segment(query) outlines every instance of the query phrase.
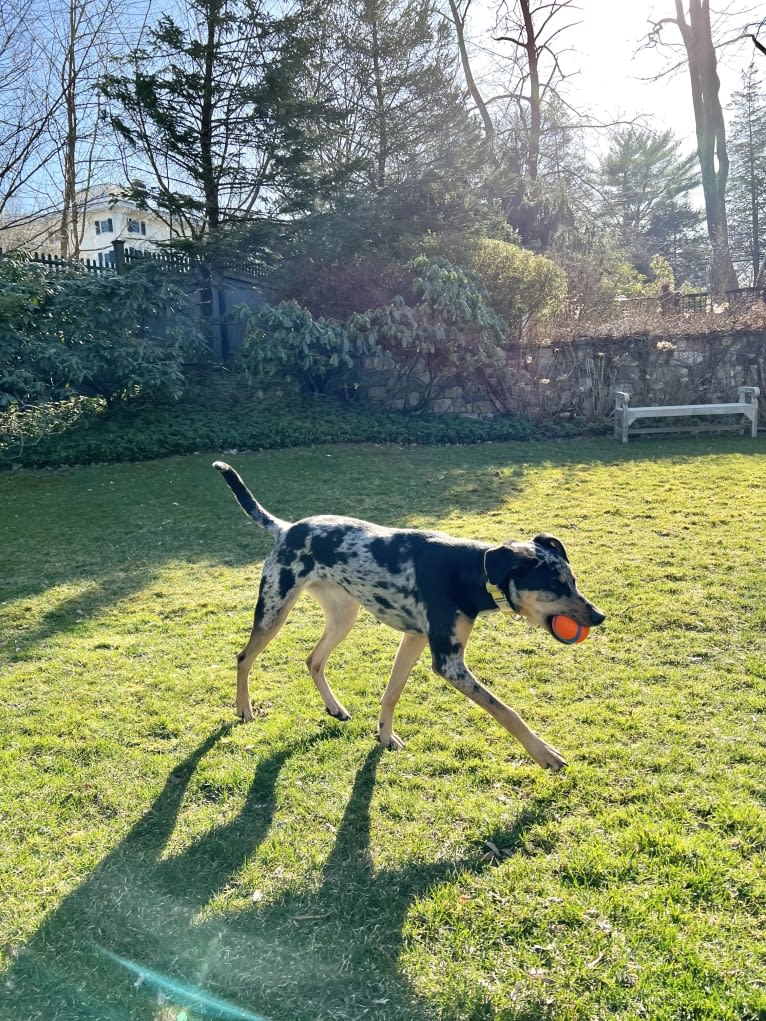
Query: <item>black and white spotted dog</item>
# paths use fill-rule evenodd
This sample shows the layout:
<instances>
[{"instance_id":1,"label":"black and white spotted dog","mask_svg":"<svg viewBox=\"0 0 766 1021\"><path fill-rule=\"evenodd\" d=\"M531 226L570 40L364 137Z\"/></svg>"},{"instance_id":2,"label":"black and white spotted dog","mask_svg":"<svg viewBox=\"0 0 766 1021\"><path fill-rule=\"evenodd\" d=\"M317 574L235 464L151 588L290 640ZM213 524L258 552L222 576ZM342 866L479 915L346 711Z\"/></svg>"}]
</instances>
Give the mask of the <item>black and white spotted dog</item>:
<instances>
[{"instance_id":1,"label":"black and white spotted dog","mask_svg":"<svg viewBox=\"0 0 766 1021\"><path fill-rule=\"evenodd\" d=\"M362 605L378 620L404 633L383 698L377 737L385 747L394 750L405 746L393 729L393 712L414 664L428 643L434 670L496 719L542 767L558 769L566 764L562 755L531 730L516 712L492 695L465 666L464 651L477 616L499 610L516 613L552 634L551 621L556 614L566 614L585 627L602 624L606 616L578 591L563 543L552 535L540 534L530 541L512 541L496 547L435 532L389 528L352 518L329 515L313 516L291 524L272 516L257 502L237 472L224 462L214 462L246 514L272 534L276 544L264 563L251 636L238 659L236 709L246 722L253 719L248 680L253 661L280 629L301 592L307 591L322 605L326 619L324 632L306 662L329 714L344 722L351 717L332 691L323 672L331 652L349 633Z\"/></svg>"}]
</instances>

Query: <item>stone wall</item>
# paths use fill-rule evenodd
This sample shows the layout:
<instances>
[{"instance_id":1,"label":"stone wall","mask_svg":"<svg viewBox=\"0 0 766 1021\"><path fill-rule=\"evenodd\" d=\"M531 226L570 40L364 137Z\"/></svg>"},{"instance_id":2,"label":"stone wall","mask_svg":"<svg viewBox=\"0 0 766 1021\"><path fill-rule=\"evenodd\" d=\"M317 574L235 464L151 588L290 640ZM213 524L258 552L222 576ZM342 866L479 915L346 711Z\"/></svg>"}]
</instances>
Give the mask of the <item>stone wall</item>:
<instances>
[{"instance_id":1,"label":"stone wall","mask_svg":"<svg viewBox=\"0 0 766 1021\"><path fill-rule=\"evenodd\" d=\"M740 333L677 337L641 336L618 338L591 338L518 346L509 350L503 370L488 373L483 381L466 379L457 374L432 382L423 363L406 374L397 371L389 356L379 355L366 359L360 374L360 397L367 402L395 410L415 409L480 418L502 413L517 413L536 420L567 416L601 421L613 410L615 389L628 389L634 404L694 403L736 400L737 385L756 385L766 395L766 333Z\"/></svg>"}]
</instances>

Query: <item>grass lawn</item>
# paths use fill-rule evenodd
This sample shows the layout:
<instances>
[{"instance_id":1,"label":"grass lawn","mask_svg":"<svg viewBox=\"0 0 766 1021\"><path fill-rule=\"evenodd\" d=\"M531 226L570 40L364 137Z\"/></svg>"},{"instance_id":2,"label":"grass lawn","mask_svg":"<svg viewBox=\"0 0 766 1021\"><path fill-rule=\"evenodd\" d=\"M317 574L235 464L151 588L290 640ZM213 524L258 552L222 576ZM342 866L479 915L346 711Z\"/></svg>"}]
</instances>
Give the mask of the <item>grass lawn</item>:
<instances>
[{"instance_id":1,"label":"grass lawn","mask_svg":"<svg viewBox=\"0 0 766 1021\"><path fill-rule=\"evenodd\" d=\"M399 638L365 614L329 663L332 684L354 719L345 725L327 717L303 663L322 627L319 607L305 598L253 670L254 724L234 723L234 656L247 637L267 535L246 521L206 457L0 475L0 1017L5 1021L267 1019L271 1021L485 1021L628 1019L744 1021L766 1018L766 454L763 441L727 439L619 444L611 440L437 448L335 447L228 456L269 510L290 520L314 512L345 512L393 525L425 526L495 542L548 530L564 539L583 591L609 614L607 625L574 649L499 613L477 623L467 657L475 672L567 757L571 766L559 775L540 770L496 723L431 674L424 655L404 692L395 723L408 748L384 753L373 740L378 704Z\"/></svg>"}]
</instances>

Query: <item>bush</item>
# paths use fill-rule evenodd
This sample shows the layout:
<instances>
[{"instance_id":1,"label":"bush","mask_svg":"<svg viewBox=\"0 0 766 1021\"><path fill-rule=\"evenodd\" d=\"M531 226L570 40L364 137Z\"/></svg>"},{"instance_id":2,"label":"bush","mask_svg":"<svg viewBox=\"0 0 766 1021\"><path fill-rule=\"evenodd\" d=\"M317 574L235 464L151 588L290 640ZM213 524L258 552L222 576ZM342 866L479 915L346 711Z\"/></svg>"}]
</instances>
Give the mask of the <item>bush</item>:
<instances>
[{"instance_id":1,"label":"bush","mask_svg":"<svg viewBox=\"0 0 766 1021\"><path fill-rule=\"evenodd\" d=\"M246 322L246 332L238 362L251 383L277 380L291 382L301 395L316 394L347 393L353 386L358 357L366 350L373 350L374 342L365 318L352 316L346 324L330 319L314 318L310 311L291 300L272 306L265 303L255 311L240 305L239 314Z\"/></svg>"},{"instance_id":2,"label":"bush","mask_svg":"<svg viewBox=\"0 0 766 1021\"><path fill-rule=\"evenodd\" d=\"M513 338L519 338L524 324L530 318L544 319L556 313L562 305L567 289L566 276L562 269L549 259L504 241L484 239L466 250L463 261L465 266L478 277L487 293L489 302L497 314L505 321Z\"/></svg>"},{"instance_id":3,"label":"bush","mask_svg":"<svg viewBox=\"0 0 766 1021\"><path fill-rule=\"evenodd\" d=\"M414 275L413 291L421 300L411 308L400 298L357 319L358 324L368 324L377 347L391 356L396 374L390 388L392 397L404 398L409 388L408 381L415 373L426 382L418 404L409 410L419 410L426 406L437 383L450 375L459 375L463 385L470 385L489 368L502 364L503 325L486 300L486 296L476 281L463 270L442 259L420 256L409 265Z\"/></svg>"},{"instance_id":4,"label":"bush","mask_svg":"<svg viewBox=\"0 0 766 1021\"><path fill-rule=\"evenodd\" d=\"M66 393L66 382L53 376L45 368L53 359L56 350L54 338L45 339L47 331L44 322L49 307L56 295L59 283L52 275L41 268L19 258L3 257L0 261L0 407L6 407L15 402L29 403L43 398L58 398Z\"/></svg>"},{"instance_id":5,"label":"bush","mask_svg":"<svg viewBox=\"0 0 766 1021\"><path fill-rule=\"evenodd\" d=\"M102 397L109 403L133 395L177 396L183 387L185 362L199 353L204 346L192 313L190 300L169 268L153 262L140 263L119 273L93 274L77 263L68 264L54 273L44 267L18 257L2 257L0 267L0 405L25 404L77 395Z\"/></svg>"},{"instance_id":6,"label":"bush","mask_svg":"<svg viewBox=\"0 0 766 1021\"><path fill-rule=\"evenodd\" d=\"M256 312L243 307L239 310L247 325L240 361L250 383L285 380L295 385L300 394L351 394L354 390L361 355L384 351L392 356L397 374L391 394L406 388L406 381L415 371L428 382L419 405L408 410L419 410L426 405L437 382L448 374L457 373L469 381L479 370L502 362L502 323L489 306L479 285L463 271L444 260L420 256L407 267L413 276L412 291L421 301L410 306L398 295L390 303L362 314L354 313L344 322L314 316L294 301L261 306Z\"/></svg>"}]
</instances>

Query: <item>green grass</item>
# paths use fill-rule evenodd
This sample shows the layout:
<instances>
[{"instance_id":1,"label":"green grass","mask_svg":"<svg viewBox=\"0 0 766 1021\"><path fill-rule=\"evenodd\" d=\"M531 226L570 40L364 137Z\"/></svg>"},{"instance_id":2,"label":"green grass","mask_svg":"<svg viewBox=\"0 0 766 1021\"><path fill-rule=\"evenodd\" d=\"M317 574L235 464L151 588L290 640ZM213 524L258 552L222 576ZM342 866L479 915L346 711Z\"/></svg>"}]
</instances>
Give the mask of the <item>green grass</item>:
<instances>
[{"instance_id":1,"label":"green grass","mask_svg":"<svg viewBox=\"0 0 766 1021\"><path fill-rule=\"evenodd\" d=\"M398 637L365 615L330 661L330 680L354 718L345 726L327 717L302 662L322 629L318 607L304 599L253 670L254 724L233 724L234 655L246 638L267 536L244 520L206 456L0 476L0 856L0 1018L17 1021L267 1017L271 1021L485 1021L630 1019L744 1021L766 1018L766 614L764 445L739 439L620 444L605 440L402 449L353 446L230 456L267 508L285 518L335 510L397 525L426 526L492 541L550 530L565 540L583 591L610 614L606 626L574 650L499 614L478 622L467 657L475 672L569 758L566 773L544 773L492 720L431 674L424 655L404 692L395 723L408 748L386 754L372 741L380 698Z\"/></svg>"}]
</instances>

